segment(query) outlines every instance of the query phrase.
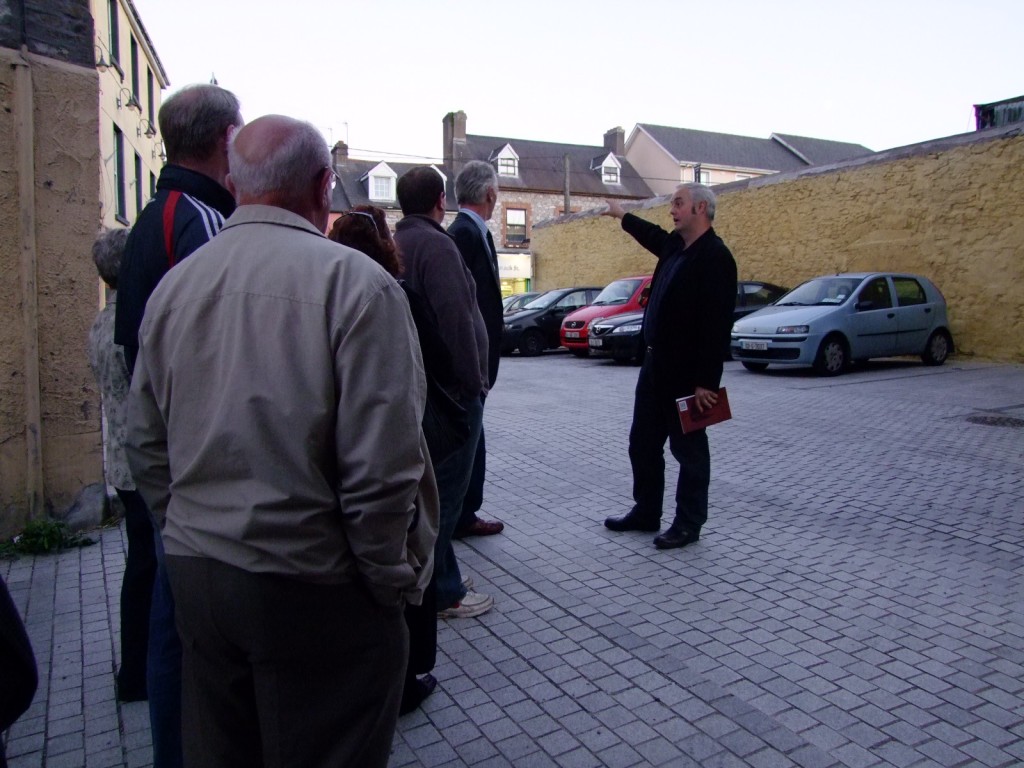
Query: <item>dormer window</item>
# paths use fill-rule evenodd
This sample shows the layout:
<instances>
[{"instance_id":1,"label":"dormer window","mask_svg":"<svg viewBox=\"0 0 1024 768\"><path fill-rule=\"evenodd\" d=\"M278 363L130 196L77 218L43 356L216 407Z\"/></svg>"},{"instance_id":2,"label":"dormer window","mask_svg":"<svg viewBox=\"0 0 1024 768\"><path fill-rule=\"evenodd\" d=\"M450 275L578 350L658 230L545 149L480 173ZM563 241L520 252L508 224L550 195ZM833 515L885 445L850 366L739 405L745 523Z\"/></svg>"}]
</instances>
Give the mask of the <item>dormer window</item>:
<instances>
[{"instance_id":1,"label":"dormer window","mask_svg":"<svg viewBox=\"0 0 1024 768\"><path fill-rule=\"evenodd\" d=\"M591 170L594 171L600 170L602 182L607 185L617 185L621 183L621 165L614 153L610 153L602 157L596 157L591 162Z\"/></svg>"},{"instance_id":2,"label":"dormer window","mask_svg":"<svg viewBox=\"0 0 1024 768\"><path fill-rule=\"evenodd\" d=\"M510 177L518 177L519 157L510 144L506 144L500 151L492 155L490 159L492 162L496 161L498 174L499 176Z\"/></svg>"},{"instance_id":3,"label":"dormer window","mask_svg":"<svg viewBox=\"0 0 1024 768\"><path fill-rule=\"evenodd\" d=\"M397 174L387 163L382 162L369 171L362 179L367 182L367 193L370 200L377 202L393 203L397 197L395 193L397 178Z\"/></svg>"}]
</instances>

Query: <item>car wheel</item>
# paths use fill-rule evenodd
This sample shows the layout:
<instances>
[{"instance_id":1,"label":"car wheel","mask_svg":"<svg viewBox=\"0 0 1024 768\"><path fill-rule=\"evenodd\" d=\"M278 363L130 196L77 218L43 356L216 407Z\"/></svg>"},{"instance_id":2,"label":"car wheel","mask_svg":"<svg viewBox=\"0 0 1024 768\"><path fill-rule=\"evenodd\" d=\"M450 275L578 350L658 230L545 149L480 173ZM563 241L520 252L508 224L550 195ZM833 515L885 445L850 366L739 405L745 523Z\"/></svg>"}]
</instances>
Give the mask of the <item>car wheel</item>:
<instances>
[{"instance_id":1,"label":"car wheel","mask_svg":"<svg viewBox=\"0 0 1024 768\"><path fill-rule=\"evenodd\" d=\"M933 332L929 338L924 351L921 356L922 361L927 365L931 365L936 366L944 363L952 351L952 340L949 334L945 331L940 329Z\"/></svg>"},{"instance_id":2,"label":"car wheel","mask_svg":"<svg viewBox=\"0 0 1024 768\"><path fill-rule=\"evenodd\" d=\"M751 362L743 361L742 363L743 367L749 371L756 372L761 372L765 371L768 367L768 363L755 362Z\"/></svg>"},{"instance_id":3,"label":"car wheel","mask_svg":"<svg viewBox=\"0 0 1024 768\"><path fill-rule=\"evenodd\" d=\"M533 331L524 333L519 344L520 353L524 356L536 356L541 354L545 347L543 339L540 333Z\"/></svg>"},{"instance_id":4,"label":"car wheel","mask_svg":"<svg viewBox=\"0 0 1024 768\"><path fill-rule=\"evenodd\" d=\"M849 355L845 339L836 333L823 339L813 365L815 371L821 375L828 376L838 375L844 371L849 361Z\"/></svg>"}]
</instances>

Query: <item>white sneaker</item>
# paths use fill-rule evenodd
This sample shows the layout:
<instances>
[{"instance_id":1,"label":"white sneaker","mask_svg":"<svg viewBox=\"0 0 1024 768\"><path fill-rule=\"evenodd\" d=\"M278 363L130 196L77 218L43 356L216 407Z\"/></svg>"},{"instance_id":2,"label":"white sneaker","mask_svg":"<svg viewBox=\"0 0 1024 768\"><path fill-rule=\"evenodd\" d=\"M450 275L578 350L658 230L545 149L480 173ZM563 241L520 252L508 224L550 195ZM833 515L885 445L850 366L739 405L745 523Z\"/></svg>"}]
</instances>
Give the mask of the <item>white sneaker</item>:
<instances>
[{"instance_id":1,"label":"white sneaker","mask_svg":"<svg viewBox=\"0 0 1024 768\"><path fill-rule=\"evenodd\" d=\"M470 618L482 615L491 609L494 603L493 597L469 591L461 600L450 607L438 612L439 618Z\"/></svg>"},{"instance_id":2,"label":"white sneaker","mask_svg":"<svg viewBox=\"0 0 1024 768\"><path fill-rule=\"evenodd\" d=\"M472 575L468 575L463 578L462 582L462 586L468 591L472 589L474 582Z\"/></svg>"}]
</instances>

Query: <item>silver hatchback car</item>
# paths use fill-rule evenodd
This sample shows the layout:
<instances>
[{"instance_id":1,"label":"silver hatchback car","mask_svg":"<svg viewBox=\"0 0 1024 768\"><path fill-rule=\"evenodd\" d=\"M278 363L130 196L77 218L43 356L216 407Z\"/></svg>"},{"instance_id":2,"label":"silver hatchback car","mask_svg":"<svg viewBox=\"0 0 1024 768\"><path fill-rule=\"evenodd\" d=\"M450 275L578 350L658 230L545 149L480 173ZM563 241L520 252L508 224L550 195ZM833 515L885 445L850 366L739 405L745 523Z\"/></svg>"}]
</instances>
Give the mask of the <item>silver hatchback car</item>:
<instances>
[{"instance_id":1,"label":"silver hatchback car","mask_svg":"<svg viewBox=\"0 0 1024 768\"><path fill-rule=\"evenodd\" d=\"M844 371L851 362L898 355L919 355L927 365L941 365L954 350L944 297L931 281L921 276L897 273L845 273L811 279L783 296L774 304L751 314L735 323L732 329L730 347L733 358L740 361L750 371L764 371L769 364L813 366L822 375L836 375Z\"/></svg>"}]
</instances>

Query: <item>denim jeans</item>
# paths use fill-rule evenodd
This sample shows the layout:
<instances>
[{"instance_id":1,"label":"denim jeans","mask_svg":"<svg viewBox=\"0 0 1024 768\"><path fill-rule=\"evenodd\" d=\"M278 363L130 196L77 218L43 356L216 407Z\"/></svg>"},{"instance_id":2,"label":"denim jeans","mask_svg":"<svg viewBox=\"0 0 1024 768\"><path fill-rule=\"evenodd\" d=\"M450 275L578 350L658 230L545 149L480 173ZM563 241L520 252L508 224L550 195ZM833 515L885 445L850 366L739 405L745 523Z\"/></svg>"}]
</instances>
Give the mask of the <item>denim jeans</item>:
<instances>
[{"instance_id":1,"label":"denim jeans","mask_svg":"<svg viewBox=\"0 0 1024 768\"><path fill-rule=\"evenodd\" d=\"M174 602L166 567L164 550L159 530L154 531L157 564L150 617L149 650L147 661L147 678L152 739L154 757L153 768L181 768L183 763L181 701L182 673L182 647L175 624Z\"/></svg>"},{"instance_id":2,"label":"denim jeans","mask_svg":"<svg viewBox=\"0 0 1024 768\"><path fill-rule=\"evenodd\" d=\"M665 482L664 444L668 440L672 455L680 465L675 495L676 509L673 523L676 527L699 533L708 516L708 490L710 479L710 454L706 430L702 429L685 434L682 430L675 403L671 398L659 397L654 386L651 359L648 355L638 378L635 397L633 419L629 437L629 455L632 467L634 512L644 520L661 521Z\"/></svg>"},{"instance_id":3,"label":"denim jeans","mask_svg":"<svg viewBox=\"0 0 1024 768\"><path fill-rule=\"evenodd\" d=\"M473 462L470 479L461 510L460 517L456 527L456 531L463 531L471 527L478 519L477 512L482 508L486 469L486 454L485 431L481 425L481 431Z\"/></svg>"},{"instance_id":4,"label":"denim jeans","mask_svg":"<svg viewBox=\"0 0 1024 768\"><path fill-rule=\"evenodd\" d=\"M459 402L466 409L470 426L470 435L464 446L435 467L440 506L439 528L434 552L435 560L433 578L436 582L437 596L437 607L439 611L450 607L461 600L466 591L461 582L462 578L452 544L452 537L461 515L463 503L469 484L482 426L483 403L479 397Z\"/></svg>"}]
</instances>

